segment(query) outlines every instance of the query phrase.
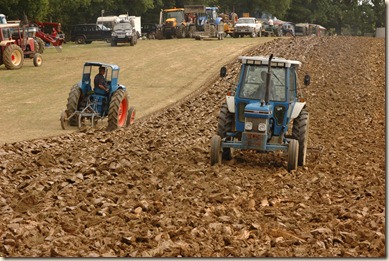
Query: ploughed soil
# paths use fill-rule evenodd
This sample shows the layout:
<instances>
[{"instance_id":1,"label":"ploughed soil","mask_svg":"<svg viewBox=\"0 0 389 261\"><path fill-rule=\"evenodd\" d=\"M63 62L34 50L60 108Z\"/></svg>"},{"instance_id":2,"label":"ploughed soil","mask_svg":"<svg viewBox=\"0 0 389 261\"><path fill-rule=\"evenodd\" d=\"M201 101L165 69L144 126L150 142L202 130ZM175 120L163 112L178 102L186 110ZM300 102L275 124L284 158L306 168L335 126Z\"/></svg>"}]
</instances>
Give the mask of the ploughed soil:
<instances>
[{"instance_id":1,"label":"ploughed soil","mask_svg":"<svg viewBox=\"0 0 389 261\"><path fill-rule=\"evenodd\" d=\"M219 166L210 166L210 139L217 131L217 118L220 107L239 69L237 61L228 65L229 81L217 79L186 99L147 118L142 118L128 129L107 132L102 129L88 129L58 137L6 144L0 147L0 205L1 213L0 236L0 255L10 257L101 257L115 256L147 257L151 256L224 257L385 257L385 56L384 39L357 37L305 37L293 39L277 39L252 49L247 55L273 55L303 62L300 76L302 81L305 71L311 75L311 85L301 90L307 102L310 118L309 145L306 165L290 173L286 169L286 156L280 152L264 154L248 151L235 151L234 159Z\"/></svg>"}]
</instances>

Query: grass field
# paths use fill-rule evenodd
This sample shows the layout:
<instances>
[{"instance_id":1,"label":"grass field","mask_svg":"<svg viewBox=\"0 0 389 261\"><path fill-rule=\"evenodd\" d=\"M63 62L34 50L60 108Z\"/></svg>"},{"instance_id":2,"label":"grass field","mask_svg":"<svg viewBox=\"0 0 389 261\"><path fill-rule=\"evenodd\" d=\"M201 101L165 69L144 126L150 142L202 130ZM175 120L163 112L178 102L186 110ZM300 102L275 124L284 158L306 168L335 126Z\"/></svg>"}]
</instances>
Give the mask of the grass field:
<instances>
[{"instance_id":1,"label":"grass field","mask_svg":"<svg viewBox=\"0 0 389 261\"><path fill-rule=\"evenodd\" d=\"M0 144L59 135L77 130L75 127L65 131L61 129L59 119L61 111L65 109L68 95L70 88L81 79L83 63L87 61L94 61L118 64L121 69L119 77L119 82L127 87L130 98L130 105L136 107L138 119L176 102L200 87L209 79L218 74L220 67L252 47L274 38L227 38L222 41L196 41L192 39L150 40L140 40L136 46L122 45L113 48L106 42L94 42L88 45L77 45L73 43L64 44L61 53L52 47L46 48L43 54L43 66L34 68L32 59L25 59L23 68L19 70L7 70L4 65L0 66L0 88L1 94L0 113Z\"/></svg>"}]
</instances>

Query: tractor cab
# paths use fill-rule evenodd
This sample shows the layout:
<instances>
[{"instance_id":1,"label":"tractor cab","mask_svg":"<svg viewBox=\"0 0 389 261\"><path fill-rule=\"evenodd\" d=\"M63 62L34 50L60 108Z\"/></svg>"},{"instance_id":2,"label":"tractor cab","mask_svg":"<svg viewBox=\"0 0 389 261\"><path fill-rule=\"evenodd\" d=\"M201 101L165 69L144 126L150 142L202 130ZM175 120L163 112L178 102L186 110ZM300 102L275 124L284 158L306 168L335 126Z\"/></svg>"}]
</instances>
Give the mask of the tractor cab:
<instances>
[{"instance_id":1,"label":"tractor cab","mask_svg":"<svg viewBox=\"0 0 389 261\"><path fill-rule=\"evenodd\" d=\"M117 65L107 64L96 62L88 62L84 64L82 79L80 86L84 95L89 95L93 90L93 94L97 95L108 96L115 91L118 87L119 68ZM104 77L109 91L108 93L101 89L94 86L94 78L99 72L99 67L105 67L105 72Z\"/></svg>"},{"instance_id":2,"label":"tractor cab","mask_svg":"<svg viewBox=\"0 0 389 261\"><path fill-rule=\"evenodd\" d=\"M231 157L230 149L256 150L260 152L266 152L279 150L287 151L291 158L288 162L288 170L297 169L297 163L302 166L305 162L306 139L308 115L304 108L306 104L299 92L299 84L297 74L298 69L302 63L298 61L271 57L257 56L242 56L238 58L242 65L238 83L233 95L226 95L226 102L221 109L218 127L218 137L214 137L212 143L213 152L212 164L221 162L222 157L227 159ZM293 124L294 137L290 138L286 136L291 121ZM224 78L227 70L223 66L220 75ZM309 84L308 74L305 78L305 84ZM218 158L219 145L221 150L220 158ZM301 157L299 162L297 156ZM220 145L217 144L220 138Z\"/></svg>"},{"instance_id":3,"label":"tractor cab","mask_svg":"<svg viewBox=\"0 0 389 261\"><path fill-rule=\"evenodd\" d=\"M83 67L82 78L77 84L72 87L70 91L66 108L62 113L60 118L61 126L64 130L68 125L82 127L89 120L93 127L98 121L108 117L108 123L107 130L112 130L128 126L134 122L135 114L135 107L129 107L129 97L125 86L118 83L119 73L120 69L118 65L98 62L86 62ZM94 77L98 74L101 67L105 68L105 78L107 91L94 86Z\"/></svg>"}]
</instances>

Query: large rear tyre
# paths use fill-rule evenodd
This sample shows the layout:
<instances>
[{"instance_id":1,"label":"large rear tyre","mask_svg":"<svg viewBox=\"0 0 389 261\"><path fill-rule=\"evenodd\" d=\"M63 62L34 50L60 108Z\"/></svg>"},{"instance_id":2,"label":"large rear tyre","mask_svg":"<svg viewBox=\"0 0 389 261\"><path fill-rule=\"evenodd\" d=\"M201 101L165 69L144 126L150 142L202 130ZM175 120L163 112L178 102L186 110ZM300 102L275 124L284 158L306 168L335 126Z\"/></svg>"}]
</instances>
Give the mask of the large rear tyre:
<instances>
[{"instance_id":1,"label":"large rear tyre","mask_svg":"<svg viewBox=\"0 0 389 261\"><path fill-rule=\"evenodd\" d=\"M211 166L215 165L216 164L221 164L222 160L221 140L221 137L217 135L214 135L211 139Z\"/></svg>"},{"instance_id":2,"label":"large rear tyre","mask_svg":"<svg viewBox=\"0 0 389 261\"><path fill-rule=\"evenodd\" d=\"M108 125L107 130L110 131L126 126L126 123L128 111L128 96L126 91L122 89L117 89L112 96L110 103L108 117Z\"/></svg>"},{"instance_id":3,"label":"large rear tyre","mask_svg":"<svg viewBox=\"0 0 389 261\"><path fill-rule=\"evenodd\" d=\"M72 115L78 108L81 100L81 90L77 84L73 86L70 91L67 103L67 107L66 111L68 116ZM77 117L73 116L73 117L69 119L69 125L72 126L76 126L78 125L78 121Z\"/></svg>"},{"instance_id":4,"label":"large rear tyre","mask_svg":"<svg viewBox=\"0 0 389 261\"><path fill-rule=\"evenodd\" d=\"M155 38L159 40L163 39L164 38L162 30L157 30L155 34Z\"/></svg>"},{"instance_id":5,"label":"large rear tyre","mask_svg":"<svg viewBox=\"0 0 389 261\"><path fill-rule=\"evenodd\" d=\"M33 59L33 63L35 67L39 67L42 65L42 61L43 63L42 57L40 53L35 53Z\"/></svg>"},{"instance_id":6,"label":"large rear tyre","mask_svg":"<svg viewBox=\"0 0 389 261\"><path fill-rule=\"evenodd\" d=\"M232 138L227 136L227 133L232 131L234 128L235 119L234 114L229 112L228 109L227 103L224 103L221 108L218 119L218 129L217 134L222 138L226 138L227 140L231 140ZM231 148L224 148L222 154L222 159L227 160L231 160L233 156L233 152Z\"/></svg>"},{"instance_id":7,"label":"large rear tyre","mask_svg":"<svg viewBox=\"0 0 389 261\"><path fill-rule=\"evenodd\" d=\"M287 169L289 172L293 170L296 170L298 165L298 158L299 144L297 140L293 139L291 139L289 143L288 150L288 158Z\"/></svg>"},{"instance_id":8,"label":"large rear tyre","mask_svg":"<svg viewBox=\"0 0 389 261\"><path fill-rule=\"evenodd\" d=\"M308 111L304 110L302 110L297 118L294 119L293 123L292 134L292 138L298 140L299 144L298 163L299 166L304 166L306 162L306 157L308 144L309 124L309 115Z\"/></svg>"},{"instance_id":9,"label":"large rear tyre","mask_svg":"<svg viewBox=\"0 0 389 261\"><path fill-rule=\"evenodd\" d=\"M177 30L177 34L176 32L177 38L184 38L186 37L186 33L185 28L184 26L180 26Z\"/></svg>"},{"instance_id":10,"label":"large rear tyre","mask_svg":"<svg viewBox=\"0 0 389 261\"><path fill-rule=\"evenodd\" d=\"M127 113L127 116L126 127L128 127L134 123L135 119L136 111L135 107L130 107Z\"/></svg>"},{"instance_id":11,"label":"large rear tyre","mask_svg":"<svg viewBox=\"0 0 389 261\"><path fill-rule=\"evenodd\" d=\"M38 43L38 51L41 55L44 51L45 47L45 43L41 38L37 37L36 39Z\"/></svg>"},{"instance_id":12,"label":"large rear tyre","mask_svg":"<svg viewBox=\"0 0 389 261\"><path fill-rule=\"evenodd\" d=\"M6 68L10 70L19 69L23 66L24 58L23 52L21 48L17 45L15 44L11 44L6 47L4 52L3 55L3 64L4 62Z\"/></svg>"}]
</instances>

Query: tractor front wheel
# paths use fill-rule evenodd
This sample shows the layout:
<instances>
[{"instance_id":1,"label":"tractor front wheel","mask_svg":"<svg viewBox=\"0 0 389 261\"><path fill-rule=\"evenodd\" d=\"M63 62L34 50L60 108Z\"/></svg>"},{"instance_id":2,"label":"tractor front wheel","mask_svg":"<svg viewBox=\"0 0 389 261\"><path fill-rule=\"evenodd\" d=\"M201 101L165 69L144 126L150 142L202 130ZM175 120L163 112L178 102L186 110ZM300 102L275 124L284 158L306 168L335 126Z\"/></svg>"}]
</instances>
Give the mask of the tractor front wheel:
<instances>
[{"instance_id":1,"label":"tractor front wheel","mask_svg":"<svg viewBox=\"0 0 389 261\"><path fill-rule=\"evenodd\" d=\"M133 124L135 120L136 111L135 107L130 107L128 111L127 116L126 127L127 127Z\"/></svg>"},{"instance_id":2,"label":"tractor front wheel","mask_svg":"<svg viewBox=\"0 0 389 261\"><path fill-rule=\"evenodd\" d=\"M71 89L69 94L67 103L67 107L66 111L68 116L72 115L78 108L80 103L81 91L80 87L76 84ZM77 117L73 116L73 117L69 119L69 124L72 126L76 126L78 125L78 121Z\"/></svg>"},{"instance_id":3,"label":"tractor front wheel","mask_svg":"<svg viewBox=\"0 0 389 261\"><path fill-rule=\"evenodd\" d=\"M113 93L110 103L108 117L108 125L107 129L108 131L112 131L118 128L124 127L126 124L127 117L128 111L128 96L126 90L120 89L119 89Z\"/></svg>"},{"instance_id":4,"label":"tractor front wheel","mask_svg":"<svg viewBox=\"0 0 389 261\"><path fill-rule=\"evenodd\" d=\"M6 47L6 48L3 54L3 64L4 62L6 68L10 70L19 69L22 67L24 61L24 57L22 49L17 45L15 44L11 44Z\"/></svg>"},{"instance_id":5,"label":"tractor front wheel","mask_svg":"<svg viewBox=\"0 0 389 261\"><path fill-rule=\"evenodd\" d=\"M35 53L33 58L33 62L34 66L38 67L42 65L43 59L42 61L42 57L40 53Z\"/></svg>"},{"instance_id":6,"label":"tractor front wheel","mask_svg":"<svg viewBox=\"0 0 389 261\"><path fill-rule=\"evenodd\" d=\"M309 115L308 111L304 110L302 110L297 118L294 119L293 123L292 134L292 138L298 140L299 144L299 148L298 163L299 166L304 166L306 161L306 157L308 144L309 122Z\"/></svg>"},{"instance_id":7,"label":"tractor front wheel","mask_svg":"<svg viewBox=\"0 0 389 261\"><path fill-rule=\"evenodd\" d=\"M228 108L227 103L224 103L221 108L220 111L218 119L218 129L217 134L222 138L226 138L229 140L233 139L232 138L227 136L227 133L232 131L235 127L235 121L234 114L229 112ZM222 159L227 160L231 160L233 156L233 152L231 148L224 148L223 151L222 155Z\"/></svg>"},{"instance_id":8,"label":"tractor front wheel","mask_svg":"<svg viewBox=\"0 0 389 261\"><path fill-rule=\"evenodd\" d=\"M222 160L221 140L221 137L218 135L214 135L211 139L211 166L212 166L216 164L221 164Z\"/></svg>"},{"instance_id":9,"label":"tractor front wheel","mask_svg":"<svg viewBox=\"0 0 389 261\"><path fill-rule=\"evenodd\" d=\"M299 144L297 140L293 139L291 139L289 143L288 150L288 158L287 169L289 172L293 170L296 170L298 165L298 158Z\"/></svg>"}]
</instances>

